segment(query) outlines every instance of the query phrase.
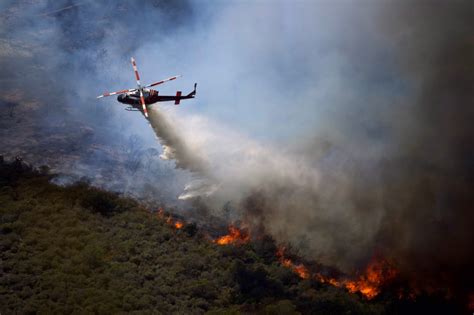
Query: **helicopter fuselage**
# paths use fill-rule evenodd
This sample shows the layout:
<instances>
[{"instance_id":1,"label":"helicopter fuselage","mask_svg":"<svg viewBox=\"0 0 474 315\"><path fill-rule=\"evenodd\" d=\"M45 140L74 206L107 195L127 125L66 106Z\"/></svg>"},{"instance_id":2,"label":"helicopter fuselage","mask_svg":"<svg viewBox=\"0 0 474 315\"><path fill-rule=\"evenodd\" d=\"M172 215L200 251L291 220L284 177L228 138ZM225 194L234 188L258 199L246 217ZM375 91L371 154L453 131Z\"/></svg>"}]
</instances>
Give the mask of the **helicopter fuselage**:
<instances>
[{"instance_id":1,"label":"helicopter fuselage","mask_svg":"<svg viewBox=\"0 0 474 315\"><path fill-rule=\"evenodd\" d=\"M174 101L177 106L182 99L190 99L195 97L196 91L196 83L193 91L186 95L182 95L182 91L177 91L175 95L159 95L158 91L151 89L143 89L143 95L146 106L152 104L159 102ZM130 105L135 109L142 110L139 91L135 91L130 93L126 93L118 95L117 100L122 103Z\"/></svg>"},{"instance_id":2,"label":"helicopter fuselage","mask_svg":"<svg viewBox=\"0 0 474 315\"><path fill-rule=\"evenodd\" d=\"M118 95L117 100L122 103L134 106L135 107L134 105L137 105L137 108L141 108L140 97L140 95L138 91L137 92ZM146 106L147 105L153 104L160 101L158 95L158 91L154 90L151 89L147 90L144 89L143 94Z\"/></svg>"}]
</instances>

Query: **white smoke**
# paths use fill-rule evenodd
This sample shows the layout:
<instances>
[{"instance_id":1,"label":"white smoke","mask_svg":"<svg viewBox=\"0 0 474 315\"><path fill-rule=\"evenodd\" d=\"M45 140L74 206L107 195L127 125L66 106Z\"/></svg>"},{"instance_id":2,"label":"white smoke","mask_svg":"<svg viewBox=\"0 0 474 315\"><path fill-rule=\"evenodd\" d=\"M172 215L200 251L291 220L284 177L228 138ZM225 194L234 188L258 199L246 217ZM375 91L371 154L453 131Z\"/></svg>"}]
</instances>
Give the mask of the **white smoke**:
<instances>
[{"instance_id":1,"label":"white smoke","mask_svg":"<svg viewBox=\"0 0 474 315\"><path fill-rule=\"evenodd\" d=\"M319 178L317 169L311 166L303 157L279 150L268 145L263 145L209 119L199 115L178 115L172 110L160 110L153 108L150 112L150 122L163 147L162 158L175 160L177 167L189 170L195 174L195 178L185 187L179 199L189 199L195 197L212 197L221 201L238 201L255 189L265 189L276 183L282 183L296 187L310 187L315 191L318 186Z\"/></svg>"}]
</instances>

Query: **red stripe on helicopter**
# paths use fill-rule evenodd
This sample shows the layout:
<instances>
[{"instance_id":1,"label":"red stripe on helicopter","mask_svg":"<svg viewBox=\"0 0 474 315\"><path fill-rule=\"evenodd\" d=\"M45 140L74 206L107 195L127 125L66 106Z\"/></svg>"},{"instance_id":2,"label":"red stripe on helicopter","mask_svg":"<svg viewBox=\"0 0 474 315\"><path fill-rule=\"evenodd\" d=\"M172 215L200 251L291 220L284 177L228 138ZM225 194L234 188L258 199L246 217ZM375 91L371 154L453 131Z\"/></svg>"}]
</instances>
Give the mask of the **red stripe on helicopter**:
<instances>
[{"instance_id":1,"label":"red stripe on helicopter","mask_svg":"<svg viewBox=\"0 0 474 315\"><path fill-rule=\"evenodd\" d=\"M181 91L177 91L176 93L175 104L176 105L180 104L180 102L181 98L180 98L182 93Z\"/></svg>"}]
</instances>

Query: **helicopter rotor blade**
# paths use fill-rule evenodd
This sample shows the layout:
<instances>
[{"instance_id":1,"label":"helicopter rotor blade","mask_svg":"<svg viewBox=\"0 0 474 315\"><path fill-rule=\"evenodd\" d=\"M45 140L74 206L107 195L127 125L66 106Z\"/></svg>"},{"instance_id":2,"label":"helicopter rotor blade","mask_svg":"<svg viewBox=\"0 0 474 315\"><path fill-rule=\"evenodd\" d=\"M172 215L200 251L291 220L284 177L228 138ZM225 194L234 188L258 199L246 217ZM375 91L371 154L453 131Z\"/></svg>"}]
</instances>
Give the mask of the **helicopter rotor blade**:
<instances>
[{"instance_id":1,"label":"helicopter rotor blade","mask_svg":"<svg viewBox=\"0 0 474 315\"><path fill-rule=\"evenodd\" d=\"M97 98L107 97L110 96L118 94L123 94L133 92L134 92L138 89L124 89L126 90L122 90L114 92L107 92L101 95L97 96Z\"/></svg>"},{"instance_id":2,"label":"helicopter rotor blade","mask_svg":"<svg viewBox=\"0 0 474 315\"><path fill-rule=\"evenodd\" d=\"M142 106L143 112L146 118L148 118L148 113L143 93L143 89L140 82L140 78L136 63L134 58L132 57L131 56L131 61L135 75L139 92L140 92L140 102Z\"/></svg>"},{"instance_id":3,"label":"helicopter rotor blade","mask_svg":"<svg viewBox=\"0 0 474 315\"><path fill-rule=\"evenodd\" d=\"M140 77L138 71L135 59L132 57L131 56L131 61L135 75L138 88L140 90L142 89L140 81Z\"/></svg>"},{"instance_id":4,"label":"helicopter rotor blade","mask_svg":"<svg viewBox=\"0 0 474 315\"><path fill-rule=\"evenodd\" d=\"M144 114L147 119L148 117L148 113L144 98L143 94L143 90L141 89L140 89L140 100Z\"/></svg>"},{"instance_id":5,"label":"helicopter rotor blade","mask_svg":"<svg viewBox=\"0 0 474 315\"><path fill-rule=\"evenodd\" d=\"M181 77L181 75L176 75L178 76L174 76L157 82L155 82L145 86L145 88L147 88L158 85L163 84L163 83L177 79L179 77Z\"/></svg>"}]
</instances>

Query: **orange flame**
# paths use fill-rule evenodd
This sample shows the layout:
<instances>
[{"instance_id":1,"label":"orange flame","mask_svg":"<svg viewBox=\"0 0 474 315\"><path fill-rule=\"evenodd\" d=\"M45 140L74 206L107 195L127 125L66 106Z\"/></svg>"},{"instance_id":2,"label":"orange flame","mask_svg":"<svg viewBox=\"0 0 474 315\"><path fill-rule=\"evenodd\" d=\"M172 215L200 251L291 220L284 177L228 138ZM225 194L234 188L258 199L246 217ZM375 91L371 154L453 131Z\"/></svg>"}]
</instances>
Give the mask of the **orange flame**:
<instances>
[{"instance_id":1,"label":"orange flame","mask_svg":"<svg viewBox=\"0 0 474 315\"><path fill-rule=\"evenodd\" d=\"M164 219L167 224L174 227L174 228L179 229L183 228L184 224L184 222L177 220L174 223L173 217L170 215L168 215L165 220L165 214L164 211L162 207L160 207L157 212L157 215L159 219Z\"/></svg>"},{"instance_id":2,"label":"orange flame","mask_svg":"<svg viewBox=\"0 0 474 315\"><path fill-rule=\"evenodd\" d=\"M397 273L396 269L385 260L372 260L367 267L364 273L356 280L339 280L321 275L319 273L315 275L316 279L321 282L330 284L337 287L345 287L349 292L354 293L359 292L370 300L379 294L383 285L396 277Z\"/></svg>"},{"instance_id":3,"label":"orange flame","mask_svg":"<svg viewBox=\"0 0 474 315\"><path fill-rule=\"evenodd\" d=\"M379 294L382 286L389 281L394 279L396 277L397 273L396 269L385 260L372 260L367 267L364 274L360 276L357 280L353 281L346 281L344 284L347 289L352 293L356 292L360 292L369 299L373 298Z\"/></svg>"},{"instance_id":4,"label":"orange flame","mask_svg":"<svg viewBox=\"0 0 474 315\"><path fill-rule=\"evenodd\" d=\"M360 275L357 280L349 280L345 279L339 280L335 278L325 276L319 273L314 274L314 278L321 283L326 283L338 287L345 287L349 292L354 293L359 292L370 300L379 294L383 285L396 277L397 273L396 269L385 260L375 260L375 259L370 262L365 271L364 274ZM279 247L276 254L281 264L297 273L300 278L307 279L311 277L310 272L307 267L302 264L295 265L290 259L284 256L285 247Z\"/></svg>"},{"instance_id":5,"label":"orange flame","mask_svg":"<svg viewBox=\"0 0 474 315\"><path fill-rule=\"evenodd\" d=\"M292 262L291 259L287 258L284 257L284 253L285 249L284 247L279 247L276 254L279 259L280 263L284 266L294 271L299 277L303 279L307 279L310 277L310 273L306 266L303 265L305 264L299 264L297 265Z\"/></svg>"},{"instance_id":6,"label":"orange flame","mask_svg":"<svg viewBox=\"0 0 474 315\"><path fill-rule=\"evenodd\" d=\"M300 278L304 279L308 279L310 276L308 269L302 264L298 264L300 265L293 266L293 268L292 269L298 274Z\"/></svg>"},{"instance_id":7,"label":"orange flame","mask_svg":"<svg viewBox=\"0 0 474 315\"><path fill-rule=\"evenodd\" d=\"M250 236L247 232L243 231L232 225L228 226L229 234L223 236L218 238L219 239L214 240L215 243L220 245L235 244L242 244L246 243L250 241Z\"/></svg>"},{"instance_id":8,"label":"orange flame","mask_svg":"<svg viewBox=\"0 0 474 315\"><path fill-rule=\"evenodd\" d=\"M342 285L342 283L336 279L334 278L326 277L319 273L316 273L315 276L316 280L322 283L327 283L337 287L341 287Z\"/></svg>"}]
</instances>

